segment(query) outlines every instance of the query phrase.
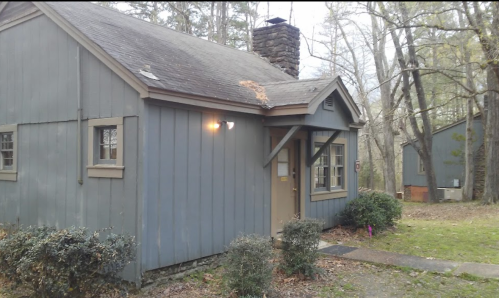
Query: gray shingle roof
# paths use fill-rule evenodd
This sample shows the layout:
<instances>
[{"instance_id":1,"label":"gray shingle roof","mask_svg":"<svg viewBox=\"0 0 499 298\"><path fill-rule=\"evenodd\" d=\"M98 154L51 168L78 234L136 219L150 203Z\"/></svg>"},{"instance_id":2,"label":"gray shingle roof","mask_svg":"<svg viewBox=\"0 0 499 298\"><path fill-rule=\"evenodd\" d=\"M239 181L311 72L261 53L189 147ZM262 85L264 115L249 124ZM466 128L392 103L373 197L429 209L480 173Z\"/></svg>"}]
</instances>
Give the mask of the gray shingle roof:
<instances>
[{"instance_id":1,"label":"gray shingle roof","mask_svg":"<svg viewBox=\"0 0 499 298\"><path fill-rule=\"evenodd\" d=\"M46 2L50 7L127 69L148 86L183 93L203 96L261 106L268 108L279 106L311 102L311 96L318 93L306 91L315 88L319 90L331 83L332 79L298 81L253 53L245 52L211 42L164 27L152 24L104 7L86 2ZM265 103L255 97L255 91L240 85L240 81L253 81L265 87L269 100ZM150 65L151 71L159 80L150 79L139 73L145 65Z\"/></svg>"},{"instance_id":2,"label":"gray shingle roof","mask_svg":"<svg viewBox=\"0 0 499 298\"><path fill-rule=\"evenodd\" d=\"M323 79L317 79L299 80L271 83L266 83L262 84L266 91L269 101L268 105L271 107L299 104L308 104L325 88L335 81L336 77L335 78Z\"/></svg>"},{"instance_id":3,"label":"gray shingle roof","mask_svg":"<svg viewBox=\"0 0 499 298\"><path fill-rule=\"evenodd\" d=\"M252 53L237 50L143 21L123 14L119 12L86 2L47 2L50 7L131 72L149 87L155 87L168 90L257 105L262 103L255 98L254 92L239 85L240 81L250 80L260 83L296 80ZM160 80L152 80L138 73L147 64L151 66L151 72Z\"/></svg>"}]
</instances>

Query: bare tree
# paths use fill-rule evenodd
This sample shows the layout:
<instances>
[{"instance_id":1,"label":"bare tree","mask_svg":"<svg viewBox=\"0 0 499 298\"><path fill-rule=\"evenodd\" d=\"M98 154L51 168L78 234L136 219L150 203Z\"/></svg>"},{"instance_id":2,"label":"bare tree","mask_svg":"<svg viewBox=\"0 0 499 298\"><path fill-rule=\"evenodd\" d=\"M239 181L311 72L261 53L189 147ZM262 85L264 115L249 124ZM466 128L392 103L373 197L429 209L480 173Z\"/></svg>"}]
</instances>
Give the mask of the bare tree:
<instances>
[{"instance_id":1,"label":"bare tree","mask_svg":"<svg viewBox=\"0 0 499 298\"><path fill-rule=\"evenodd\" d=\"M499 98L498 94L499 86L499 45L498 41L499 35L499 2L472 2L473 10L471 10L467 1L463 1L463 6L465 14L469 22L480 42L485 58L485 65L487 65L488 106L488 110L486 115L487 123L485 130L486 168L485 186L482 202L485 204L495 203L499 201L499 135L497 132L499 128ZM486 6L488 12L484 13L480 5Z\"/></svg>"},{"instance_id":2,"label":"bare tree","mask_svg":"<svg viewBox=\"0 0 499 298\"><path fill-rule=\"evenodd\" d=\"M407 61L394 25L394 21L389 14L382 2L378 4L383 15L386 20L391 20L389 27L391 36L395 47L398 61L402 74L402 79L403 85L402 90L406 107L408 110L408 116L412 130L417 139L417 142L410 138L405 128L401 126L409 141L421 158L425 169L428 191L429 201L434 203L438 202L436 177L432 160L432 128L428 113L428 107L420 72L418 58L416 52L414 40L408 14L407 8L404 2L398 3L399 13L406 37L408 53L408 61ZM423 126L423 130L420 130L412 102L410 77L411 75L414 85L418 104L421 111L420 113Z\"/></svg>"}]
</instances>

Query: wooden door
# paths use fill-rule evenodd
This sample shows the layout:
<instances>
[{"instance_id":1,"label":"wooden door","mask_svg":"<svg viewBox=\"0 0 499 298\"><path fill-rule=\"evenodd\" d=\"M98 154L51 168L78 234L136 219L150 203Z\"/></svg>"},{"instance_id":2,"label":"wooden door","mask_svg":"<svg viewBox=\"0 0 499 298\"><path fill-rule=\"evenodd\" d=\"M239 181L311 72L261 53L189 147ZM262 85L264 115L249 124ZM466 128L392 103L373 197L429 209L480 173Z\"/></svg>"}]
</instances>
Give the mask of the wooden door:
<instances>
[{"instance_id":1,"label":"wooden door","mask_svg":"<svg viewBox=\"0 0 499 298\"><path fill-rule=\"evenodd\" d=\"M296 162L295 149L294 142L291 140L284 146L273 161L272 174L273 191L272 198L272 236L275 236L282 231L283 224L293 218L297 213L298 191L298 172L295 164ZM273 147L275 147L280 140L275 138L273 141Z\"/></svg>"}]
</instances>

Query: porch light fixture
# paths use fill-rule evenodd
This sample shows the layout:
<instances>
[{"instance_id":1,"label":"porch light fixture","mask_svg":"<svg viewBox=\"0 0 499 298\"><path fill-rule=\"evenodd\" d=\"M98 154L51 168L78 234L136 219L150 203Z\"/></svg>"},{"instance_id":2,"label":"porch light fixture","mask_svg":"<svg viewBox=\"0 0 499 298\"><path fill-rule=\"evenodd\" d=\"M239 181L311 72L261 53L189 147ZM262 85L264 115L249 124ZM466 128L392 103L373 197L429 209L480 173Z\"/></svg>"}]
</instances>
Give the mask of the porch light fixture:
<instances>
[{"instance_id":1,"label":"porch light fixture","mask_svg":"<svg viewBox=\"0 0 499 298\"><path fill-rule=\"evenodd\" d=\"M214 128L217 129L224 124L226 125L229 130L230 130L234 127L235 123L234 122L230 122L225 120L221 121L218 121L218 122L214 124Z\"/></svg>"}]
</instances>

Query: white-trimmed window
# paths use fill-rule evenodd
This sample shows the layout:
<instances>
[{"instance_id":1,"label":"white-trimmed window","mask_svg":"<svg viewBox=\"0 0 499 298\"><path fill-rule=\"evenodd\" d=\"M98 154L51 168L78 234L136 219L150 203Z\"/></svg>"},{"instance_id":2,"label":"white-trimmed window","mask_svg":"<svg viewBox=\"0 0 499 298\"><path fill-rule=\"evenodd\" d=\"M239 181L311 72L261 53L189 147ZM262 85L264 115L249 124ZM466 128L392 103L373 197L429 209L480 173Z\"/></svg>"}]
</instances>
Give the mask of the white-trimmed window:
<instances>
[{"instance_id":1,"label":"white-trimmed window","mask_svg":"<svg viewBox=\"0 0 499 298\"><path fill-rule=\"evenodd\" d=\"M312 186L311 184L312 201L338 198L347 196L347 172L346 168L347 160L347 144L346 139L338 138L326 148L315 162L311 169L312 171ZM319 151L323 144L327 141L328 137L314 137L314 154Z\"/></svg>"},{"instance_id":2,"label":"white-trimmed window","mask_svg":"<svg viewBox=\"0 0 499 298\"><path fill-rule=\"evenodd\" d=\"M17 181L17 125L2 125L0 128L0 180L13 181Z\"/></svg>"},{"instance_id":3,"label":"white-trimmed window","mask_svg":"<svg viewBox=\"0 0 499 298\"><path fill-rule=\"evenodd\" d=\"M123 117L118 117L116 118L90 119L88 122L88 163L87 168L89 177L114 178L123 178L123 172L124 168L123 163Z\"/></svg>"}]
</instances>

